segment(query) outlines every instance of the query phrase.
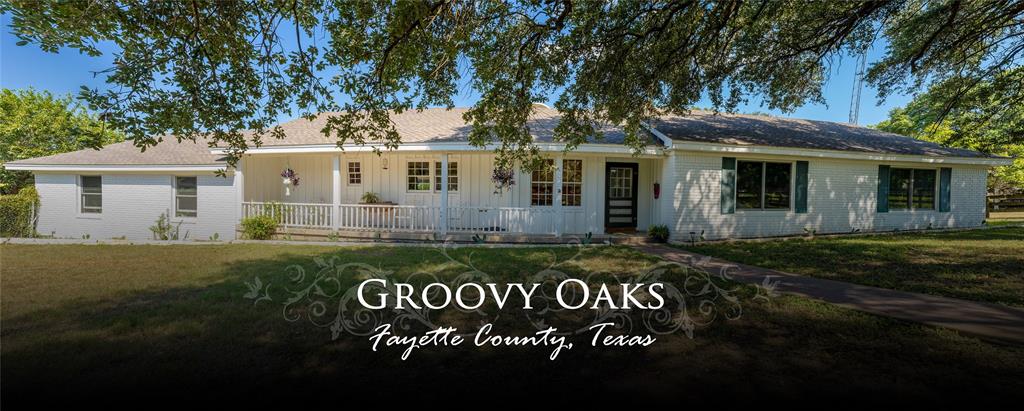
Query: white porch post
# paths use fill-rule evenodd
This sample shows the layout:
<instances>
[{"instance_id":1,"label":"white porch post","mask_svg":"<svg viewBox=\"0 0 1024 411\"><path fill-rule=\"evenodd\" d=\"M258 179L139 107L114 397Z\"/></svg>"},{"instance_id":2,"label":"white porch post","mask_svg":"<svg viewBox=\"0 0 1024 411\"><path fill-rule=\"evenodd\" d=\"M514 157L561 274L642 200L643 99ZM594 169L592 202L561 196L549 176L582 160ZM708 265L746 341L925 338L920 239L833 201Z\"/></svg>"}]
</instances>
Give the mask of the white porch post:
<instances>
[{"instance_id":1,"label":"white porch post","mask_svg":"<svg viewBox=\"0 0 1024 411\"><path fill-rule=\"evenodd\" d=\"M441 156L441 176L440 215L440 220L439 228L442 235L446 235L448 230L448 202L449 192L448 188L449 170L449 159L448 153L443 153Z\"/></svg>"},{"instance_id":2,"label":"white porch post","mask_svg":"<svg viewBox=\"0 0 1024 411\"><path fill-rule=\"evenodd\" d=\"M244 192L244 172L243 174L244 159L240 158L235 165L234 182L236 193L236 223L239 224L244 216L243 212Z\"/></svg>"},{"instance_id":3,"label":"white porch post","mask_svg":"<svg viewBox=\"0 0 1024 411\"><path fill-rule=\"evenodd\" d=\"M341 193L341 179L340 156L335 155L332 159L332 197L331 220L331 229L337 231L340 227L340 215Z\"/></svg>"},{"instance_id":4,"label":"white porch post","mask_svg":"<svg viewBox=\"0 0 1024 411\"><path fill-rule=\"evenodd\" d=\"M559 156L555 158L554 181L554 195L553 202L554 216L555 220L554 225L555 235L560 236L563 230L564 218L562 206L563 164L563 156Z\"/></svg>"}]
</instances>

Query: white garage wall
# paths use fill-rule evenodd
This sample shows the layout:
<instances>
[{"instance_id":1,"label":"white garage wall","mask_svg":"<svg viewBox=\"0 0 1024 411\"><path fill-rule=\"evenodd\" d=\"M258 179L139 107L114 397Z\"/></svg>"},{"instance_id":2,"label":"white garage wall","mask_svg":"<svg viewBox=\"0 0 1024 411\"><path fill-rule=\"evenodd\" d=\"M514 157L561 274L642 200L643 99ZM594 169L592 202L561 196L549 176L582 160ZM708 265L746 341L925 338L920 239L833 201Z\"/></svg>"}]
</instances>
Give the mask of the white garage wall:
<instances>
[{"instance_id":1,"label":"white garage wall","mask_svg":"<svg viewBox=\"0 0 1024 411\"><path fill-rule=\"evenodd\" d=\"M849 233L856 229L863 231L881 231L913 229L980 226L985 217L985 203L987 168L972 166L952 166L951 211L945 213L936 211L892 211L885 213L876 213L877 175L879 163L895 167L936 168L941 166L916 163L879 162L774 156L747 157L736 155L737 159L788 161L805 160L809 162L808 212L738 210L733 214L722 214L720 206L722 155L677 151L663 166L663 173L667 176L665 194L673 202L662 206L663 214L675 240L689 240L689 232L699 233L703 230L707 239L743 238L803 234L806 227L821 233Z\"/></svg>"},{"instance_id":2,"label":"white garage wall","mask_svg":"<svg viewBox=\"0 0 1024 411\"><path fill-rule=\"evenodd\" d=\"M37 230L40 234L68 238L82 238L87 233L91 239L106 239L122 237L134 240L153 239L149 227L154 225L161 213L174 213L173 176L153 174L102 174L103 211L99 214L80 214L78 175L64 174L36 173L35 180L41 203ZM233 239L236 216L235 195L232 176L198 175L198 216L194 218L171 217L175 224L181 222L180 234L183 238L187 231L189 239L208 239L216 233L223 240Z\"/></svg>"}]
</instances>

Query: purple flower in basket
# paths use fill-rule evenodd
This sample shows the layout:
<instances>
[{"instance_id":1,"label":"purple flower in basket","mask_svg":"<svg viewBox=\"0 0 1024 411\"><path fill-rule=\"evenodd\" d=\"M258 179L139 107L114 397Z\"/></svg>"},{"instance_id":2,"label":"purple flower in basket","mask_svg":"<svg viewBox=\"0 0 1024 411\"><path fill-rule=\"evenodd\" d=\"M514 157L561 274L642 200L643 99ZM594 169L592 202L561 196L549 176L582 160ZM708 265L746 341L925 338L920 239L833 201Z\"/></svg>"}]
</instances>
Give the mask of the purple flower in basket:
<instances>
[{"instance_id":1,"label":"purple flower in basket","mask_svg":"<svg viewBox=\"0 0 1024 411\"><path fill-rule=\"evenodd\" d=\"M495 168L492 173L491 180L495 184L497 193L505 189L510 188L515 184L514 177L514 169L509 169Z\"/></svg>"},{"instance_id":2,"label":"purple flower in basket","mask_svg":"<svg viewBox=\"0 0 1024 411\"><path fill-rule=\"evenodd\" d=\"M281 172L280 176L284 179L284 183L287 184L289 183L294 186L299 186L300 179L294 171L294 170L288 168Z\"/></svg>"}]
</instances>

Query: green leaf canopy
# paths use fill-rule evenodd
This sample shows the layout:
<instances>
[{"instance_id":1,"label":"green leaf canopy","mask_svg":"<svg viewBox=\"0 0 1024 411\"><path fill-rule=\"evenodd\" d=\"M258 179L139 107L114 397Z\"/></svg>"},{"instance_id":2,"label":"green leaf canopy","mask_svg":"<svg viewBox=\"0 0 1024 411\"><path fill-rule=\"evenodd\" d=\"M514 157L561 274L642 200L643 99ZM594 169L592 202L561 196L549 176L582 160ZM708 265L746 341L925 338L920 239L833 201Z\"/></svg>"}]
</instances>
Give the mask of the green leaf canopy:
<instances>
[{"instance_id":1,"label":"green leaf canopy","mask_svg":"<svg viewBox=\"0 0 1024 411\"><path fill-rule=\"evenodd\" d=\"M717 109L731 110L755 96L770 108L789 110L809 102L823 102L822 91L831 62L844 54L860 52L882 36L890 44L883 59L871 65L867 78L883 95L957 77L983 81L1019 65L1024 47L1024 1L746 1L676 0L672 1L482 0L373 1L321 0L39 2L15 0L0 7L12 16L12 30L22 41L52 52L67 47L97 56L106 41L116 46L115 64L107 73L108 88L83 91L82 96L141 147L159 142L153 136L170 134L189 139L205 134L231 149L230 163L249 147L281 134L272 124L283 115L336 112L323 131L341 144L380 141L393 148L401 141L389 118L394 112L431 106L450 106L463 83L480 97L465 117L472 126L471 143L481 146L495 142L501 164L526 163L537 153L525 125L534 103L554 97L563 116L555 137L572 148L596 134L596 125L608 123L624 126L631 146L641 147L640 124L660 112L683 113L706 95ZM1021 84L1002 90L1004 103L1021 102ZM253 138L243 138L242 129L257 129Z\"/></svg>"}]
</instances>

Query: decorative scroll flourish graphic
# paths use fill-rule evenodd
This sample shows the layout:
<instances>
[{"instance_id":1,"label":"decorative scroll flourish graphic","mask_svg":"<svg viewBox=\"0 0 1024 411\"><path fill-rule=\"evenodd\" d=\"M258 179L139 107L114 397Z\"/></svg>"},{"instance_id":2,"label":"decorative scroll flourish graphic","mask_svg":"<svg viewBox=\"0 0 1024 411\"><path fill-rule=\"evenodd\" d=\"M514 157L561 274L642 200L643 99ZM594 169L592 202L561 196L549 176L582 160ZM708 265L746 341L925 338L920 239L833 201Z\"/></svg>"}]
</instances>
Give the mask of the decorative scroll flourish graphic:
<instances>
[{"instance_id":1,"label":"decorative scroll flourish graphic","mask_svg":"<svg viewBox=\"0 0 1024 411\"><path fill-rule=\"evenodd\" d=\"M568 246L575 250L569 258L561 258L553 251L548 265L532 275L518 278L516 282L540 284L529 300L530 309L498 308L489 303L470 310L453 303L440 310L396 304L397 284L444 284L452 291L467 283L483 284L503 282L476 267L472 253L457 259L450 252L459 246L449 243L439 243L434 248L444 259L444 264L432 265L433 269L402 276L369 264L354 262L340 262L338 257L314 257L315 269L309 273L301 264L286 267L287 286L274 286L256 277L245 283L247 290L243 297L257 303L281 301L283 318L290 322L306 319L315 326L329 329L333 340L343 335L370 336L379 326L388 325L397 332L448 327L452 321L478 327L501 320L526 324L538 331L556 327L558 336L580 334L599 324L612 323L612 328L624 333L642 329L651 334L665 335L679 333L693 339L695 330L720 318L735 320L742 315L741 299L742 287L731 281L730 272L737 267L727 266L714 273L707 271L708 259L679 263L663 261L643 267L638 273L590 272L582 276L569 274L569 268L584 269L581 257L587 245L577 239ZM664 287L660 292L664 302L660 308L654 309L588 304L577 309L569 309L559 303L555 285L567 280L583 281L591 290L606 285L662 283ZM385 281L367 282L362 291L364 296L385 295L386 308L370 310L359 302L359 284L374 279ZM753 300L768 300L776 296L777 281L766 280L756 288ZM563 301L582 302L583 288L568 288L561 293ZM425 288L423 298L432 301L442 300L441 287ZM640 292L634 296L641 301L651 301L652 295ZM284 297L272 297L271 288L283 291ZM475 332L469 325L463 335Z\"/></svg>"}]
</instances>

